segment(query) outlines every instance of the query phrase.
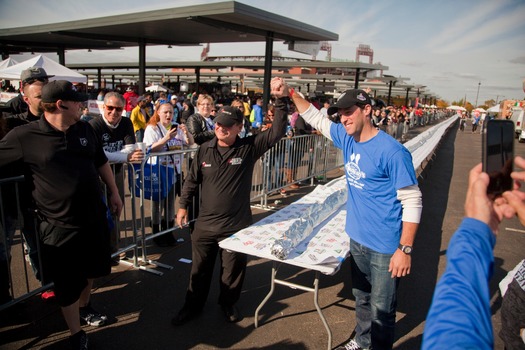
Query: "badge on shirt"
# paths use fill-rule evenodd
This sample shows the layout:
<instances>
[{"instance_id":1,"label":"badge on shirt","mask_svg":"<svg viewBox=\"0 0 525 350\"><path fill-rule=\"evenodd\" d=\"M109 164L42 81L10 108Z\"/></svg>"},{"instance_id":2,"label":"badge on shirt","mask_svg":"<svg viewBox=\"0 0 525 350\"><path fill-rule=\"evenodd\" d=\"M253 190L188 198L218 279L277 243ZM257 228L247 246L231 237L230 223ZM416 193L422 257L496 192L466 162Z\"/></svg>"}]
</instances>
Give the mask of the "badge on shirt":
<instances>
[{"instance_id":1,"label":"badge on shirt","mask_svg":"<svg viewBox=\"0 0 525 350\"><path fill-rule=\"evenodd\" d=\"M238 165L242 164L242 158L233 158L229 160L230 165Z\"/></svg>"},{"instance_id":2,"label":"badge on shirt","mask_svg":"<svg viewBox=\"0 0 525 350\"><path fill-rule=\"evenodd\" d=\"M88 142L89 141L85 138L80 138L79 140L81 145L83 146L87 146Z\"/></svg>"}]
</instances>

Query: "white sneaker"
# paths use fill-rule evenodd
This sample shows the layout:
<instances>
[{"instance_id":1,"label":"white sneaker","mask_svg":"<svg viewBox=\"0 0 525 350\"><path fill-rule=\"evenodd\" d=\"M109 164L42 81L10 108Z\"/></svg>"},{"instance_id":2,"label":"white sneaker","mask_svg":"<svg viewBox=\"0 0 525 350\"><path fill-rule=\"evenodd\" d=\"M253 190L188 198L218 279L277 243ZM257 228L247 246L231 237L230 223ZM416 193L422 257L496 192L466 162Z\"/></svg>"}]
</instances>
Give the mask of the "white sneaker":
<instances>
[{"instance_id":1,"label":"white sneaker","mask_svg":"<svg viewBox=\"0 0 525 350\"><path fill-rule=\"evenodd\" d=\"M352 339L346 344L340 346L335 349L336 350L369 350L367 349L361 348L354 339Z\"/></svg>"},{"instance_id":2,"label":"white sneaker","mask_svg":"<svg viewBox=\"0 0 525 350\"><path fill-rule=\"evenodd\" d=\"M93 326L99 327L105 325L107 320L107 316L93 309L89 303L86 307L82 307L79 309L81 322L88 325Z\"/></svg>"}]
</instances>

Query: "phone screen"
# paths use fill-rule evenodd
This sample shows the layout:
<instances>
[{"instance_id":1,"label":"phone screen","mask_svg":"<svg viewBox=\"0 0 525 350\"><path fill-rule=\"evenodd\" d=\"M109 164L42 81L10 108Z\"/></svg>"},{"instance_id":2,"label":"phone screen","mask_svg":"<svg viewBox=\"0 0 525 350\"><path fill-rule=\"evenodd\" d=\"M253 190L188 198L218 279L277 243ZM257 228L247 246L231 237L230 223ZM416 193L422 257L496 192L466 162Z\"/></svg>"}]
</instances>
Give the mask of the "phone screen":
<instances>
[{"instance_id":1,"label":"phone screen","mask_svg":"<svg viewBox=\"0 0 525 350\"><path fill-rule=\"evenodd\" d=\"M487 123L483 149L483 171L489 175L490 182L486 193L498 195L505 191L512 189L513 180L510 176L513 168L514 144L514 123L510 120L489 120Z\"/></svg>"}]
</instances>

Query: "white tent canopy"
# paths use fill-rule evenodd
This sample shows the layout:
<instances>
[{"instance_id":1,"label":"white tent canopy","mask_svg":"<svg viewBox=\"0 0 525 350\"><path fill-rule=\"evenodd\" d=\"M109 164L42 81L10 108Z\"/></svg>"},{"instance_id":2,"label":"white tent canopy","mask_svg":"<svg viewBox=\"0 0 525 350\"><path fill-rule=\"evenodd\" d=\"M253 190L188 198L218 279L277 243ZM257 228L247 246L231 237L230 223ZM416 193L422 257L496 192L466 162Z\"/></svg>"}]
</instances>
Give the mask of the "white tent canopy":
<instances>
[{"instance_id":1,"label":"white tent canopy","mask_svg":"<svg viewBox=\"0 0 525 350\"><path fill-rule=\"evenodd\" d=\"M163 92L167 92L168 90L167 88L161 85L152 85L145 88L145 90L149 92L157 92L161 91Z\"/></svg>"},{"instance_id":2,"label":"white tent canopy","mask_svg":"<svg viewBox=\"0 0 525 350\"><path fill-rule=\"evenodd\" d=\"M64 66L43 55L39 55L30 59L3 69L0 69L0 79L19 80L22 71L30 67L42 67L48 75L55 75L49 80L67 80L74 83L87 83L87 77Z\"/></svg>"},{"instance_id":3,"label":"white tent canopy","mask_svg":"<svg viewBox=\"0 0 525 350\"><path fill-rule=\"evenodd\" d=\"M466 109L464 107L452 105L452 106L447 107L447 109L456 110L466 111Z\"/></svg>"},{"instance_id":4,"label":"white tent canopy","mask_svg":"<svg viewBox=\"0 0 525 350\"><path fill-rule=\"evenodd\" d=\"M17 64L19 63L15 60L9 57L8 58L0 62L0 69L3 69Z\"/></svg>"},{"instance_id":5,"label":"white tent canopy","mask_svg":"<svg viewBox=\"0 0 525 350\"><path fill-rule=\"evenodd\" d=\"M492 107L488 108L487 112L498 113L500 112L500 105L498 104Z\"/></svg>"}]
</instances>

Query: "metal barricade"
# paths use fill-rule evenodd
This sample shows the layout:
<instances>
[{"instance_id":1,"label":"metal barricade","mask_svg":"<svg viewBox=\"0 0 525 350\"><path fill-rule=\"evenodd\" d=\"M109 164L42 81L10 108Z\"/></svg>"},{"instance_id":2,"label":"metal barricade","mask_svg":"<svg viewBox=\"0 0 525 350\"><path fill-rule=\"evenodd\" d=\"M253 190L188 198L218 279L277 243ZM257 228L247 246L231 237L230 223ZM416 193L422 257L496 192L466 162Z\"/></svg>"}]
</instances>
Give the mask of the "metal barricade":
<instances>
[{"instance_id":1,"label":"metal barricade","mask_svg":"<svg viewBox=\"0 0 525 350\"><path fill-rule=\"evenodd\" d=\"M164 274L154 267L173 269L171 266L152 260L148 256L148 245L149 241L164 234L171 234L178 229L173 222L169 225L164 225L163 229L155 233L153 229L154 221L153 216L163 212L168 213L172 222L176 214L176 194L182 190L182 181L177 182L173 185L156 181L149 181L149 188L145 188L145 178L150 180L152 175L167 179L169 168L159 166L155 160L164 157L177 157L181 165L181 175L189 170L190 155L195 149L152 153L147 155L142 163L112 164L112 168L123 204L123 209L119 217L113 216L113 229L111 233L112 258L124 264L159 275ZM145 190L150 193L155 192L162 192L162 186L167 186L171 189L162 200L152 200L145 197ZM176 173L172 173L173 180ZM162 169L162 174L157 170Z\"/></svg>"},{"instance_id":2,"label":"metal barricade","mask_svg":"<svg viewBox=\"0 0 525 350\"><path fill-rule=\"evenodd\" d=\"M173 269L170 265L163 264L148 258L148 241L167 234L172 234L180 229L174 222L178 207L177 195L181 193L184 175L189 171L191 156L195 149L149 153L139 166L129 166L130 171L128 175L130 179L131 197L135 198L139 207L138 232L138 240L137 244L141 249L141 262L168 269ZM180 165L180 172L175 168L163 164L167 158L176 159ZM162 275L158 270L145 269L151 272ZM134 261L134 266L137 266L137 261ZM191 221L195 219L190 216ZM180 179L176 181L178 175Z\"/></svg>"},{"instance_id":3,"label":"metal barricade","mask_svg":"<svg viewBox=\"0 0 525 350\"><path fill-rule=\"evenodd\" d=\"M123 204L123 209L119 217L112 216L113 226L111 234L112 256L121 263L159 275L164 274L154 267L171 269L172 267L150 259L148 253L150 241L166 233L177 234L180 230L173 221L179 206L178 194L182 188L182 182L177 182L164 200L159 201L149 200L144 197L144 170L154 166L152 160L164 157L177 157L181 165L181 178L189 172L193 153L197 150L193 149L154 153L148 154L143 162L139 164L124 163L111 165ZM0 180L0 268L4 267L4 274L0 273L13 299L5 303L0 302L0 310L51 288L52 284L42 285L35 276L35 271L39 270L41 281L46 272L34 267L40 265L36 220L24 220L20 200L20 187L24 185L24 177L19 177ZM342 165L341 152L335 149L329 140L319 135L308 135L291 138L284 138L260 158L254 169L250 197L252 201L259 201L266 207L267 195L288 185L287 173L292 173L295 181L304 181L319 176L325 176L327 171ZM168 213L168 218L164 215L159 216L160 222L165 217L166 225L156 232L152 229L154 215ZM22 232L29 224L33 225L34 242L28 244ZM32 249L36 257L34 263L30 263L28 251ZM194 212L190 212L189 221L195 221ZM12 198L16 204L11 201L5 203L3 198ZM198 200L194 200L193 207L198 207ZM6 191L12 191L11 196L5 196ZM8 262L2 266L1 261ZM11 276L17 276L16 281ZM167 172L167 168L162 169Z\"/></svg>"},{"instance_id":4,"label":"metal barricade","mask_svg":"<svg viewBox=\"0 0 525 350\"><path fill-rule=\"evenodd\" d=\"M0 179L0 311L15 304L52 287L51 283L46 282L43 286L40 281L45 281L46 274L43 270L39 252L40 248L36 233L36 221L30 208L22 207L21 196L24 192L25 180L23 176Z\"/></svg>"},{"instance_id":5,"label":"metal barricade","mask_svg":"<svg viewBox=\"0 0 525 350\"><path fill-rule=\"evenodd\" d=\"M288 186L294 182L303 182L309 180L312 186L315 178L322 180L326 179L326 173L343 165L343 158L341 150L334 147L332 141L321 135L303 135L290 138L284 138L278 142L275 146L264 154L259 165L254 171L254 177L251 198L252 200L260 199L260 205L264 208L269 208L267 204L267 197L272 193Z\"/></svg>"}]
</instances>

